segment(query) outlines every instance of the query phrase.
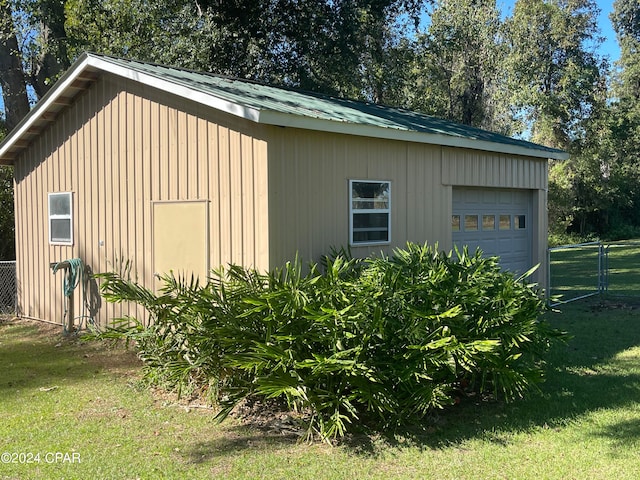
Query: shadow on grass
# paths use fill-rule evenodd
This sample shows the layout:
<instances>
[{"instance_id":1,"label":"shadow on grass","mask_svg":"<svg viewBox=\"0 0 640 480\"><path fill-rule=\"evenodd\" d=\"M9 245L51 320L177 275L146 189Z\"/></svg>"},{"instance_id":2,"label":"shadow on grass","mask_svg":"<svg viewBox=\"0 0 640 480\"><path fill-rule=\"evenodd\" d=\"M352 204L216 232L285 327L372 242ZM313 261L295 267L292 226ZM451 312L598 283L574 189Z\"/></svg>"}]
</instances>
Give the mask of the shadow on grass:
<instances>
[{"instance_id":1,"label":"shadow on grass","mask_svg":"<svg viewBox=\"0 0 640 480\"><path fill-rule=\"evenodd\" d=\"M0 363L2 370L0 377L0 401L24 394L24 392L41 388L51 388L61 382L71 383L90 378L105 368L112 370L133 365L134 355L114 355L106 344L98 342L82 342L76 337L63 337L61 327L23 320L12 320L0 322Z\"/></svg>"},{"instance_id":2,"label":"shadow on grass","mask_svg":"<svg viewBox=\"0 0 640 480\"><path fill-rule=\"evenodd\" d=\"M616 358L619 353L640 344L640 309L599 306L595 300L579 302L562 307L562 313L550 313L548 320L557 328L567 331L572 337L567 345L556 345L548 355L547 377L540 394L533 394L530 398L510 403L478 401L468 397L460 405L434 414L420 425L377 434L354 434L343 440L342 445L358 455L376 456L382 446L439 449L477 438L498 444L507 444L510 434L541 429L561 429L590 413L602 409L613 409L636 405L640 396L640 361L636 358ZM287 446L295 442L296 438L262 435L248 429L237 431L239 437L222 438L210 443L202 443L193 447L192 458L208 458L247 449ZM602 426L602 435L612 438L621 445L640 442L640 421L629 421L625 424Z\"/></svg>"},{"instance_id":3,"label":"shadow on grass","mask_svg":"<svg viewBox=\"0 0 640 480\"><path fill-rule=\"evenodd\" d=\"M199 442L186 449L183 444L182 447L186 453L190 462L196 464L209 462L213 459L227 457L231 455L249 450L254 451L265 451L275 449L287 448L296 445L299 437L292 435L283 435L276 433L263 432L263 431L242 426L239 426L229 429L227 434L222 437L209 441Z\"/></svg>"},{"instance_id":4,"label":"shadow on grass","mask_svg":"<svg viewBox=\"0 0 640 480\"><path fill-rule=\"evenodd\" d=\"M640 441L640 420L636 419L615 423L617 424L605 427L598 435L608 440L613 442L613 449L624 449L637 448L638 444Z\"/></svg>"}]
</instances>

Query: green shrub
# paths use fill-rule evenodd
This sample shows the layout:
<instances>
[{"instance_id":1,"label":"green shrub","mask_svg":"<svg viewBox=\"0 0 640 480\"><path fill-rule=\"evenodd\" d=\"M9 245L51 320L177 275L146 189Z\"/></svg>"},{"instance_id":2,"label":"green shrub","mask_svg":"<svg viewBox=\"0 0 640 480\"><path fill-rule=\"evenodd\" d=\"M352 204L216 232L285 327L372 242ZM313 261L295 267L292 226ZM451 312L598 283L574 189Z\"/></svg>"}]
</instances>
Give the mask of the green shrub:
<instances>
[{"instance_id":1,"label":"green shrub","mask_svg":"<svg viewBox=\"0 0 640 480\"><path fill-rule=\"evenodd\" d=\"M548 247L555 247L563 245L572 245L591 242L598 241L598 236L594 234L582 235L575 233L550 233L548 237Z\"/></svg>"},{"instance_id":2,"label":"green shrub","mask_svg":"<svg viewBox=\"0 0 640 480\"><path fill-rule=\"evenodd\" d=\"M546 305L536 288L499 269L496 259L462 251L454 257L427 246L409 244L389 257L379 256L357 261L342 254L325 260L322 273L314 264L305 275L300 262L288 263L283 269L265 274L237 267L213 273L206 286L166 276L159 297L129 280L125 274L101 274L104 297L110 301L132 301L140 303L149 312L150 326L145 328L138 320L125 319L104 334L134 340L151 378L164 380L175 386L194 385L204 388L221 407L219 418L223 419L238 402L250 395L285 400L290 408L309 413L309 434L328 439L343 436L355 421L366 419L378 428L415 421L434 409L454 403L463 389L490 393L509 400L524 396L543 379L542 356L552 339L562 335L537 319Z\"/></svg>"}]
</instances>

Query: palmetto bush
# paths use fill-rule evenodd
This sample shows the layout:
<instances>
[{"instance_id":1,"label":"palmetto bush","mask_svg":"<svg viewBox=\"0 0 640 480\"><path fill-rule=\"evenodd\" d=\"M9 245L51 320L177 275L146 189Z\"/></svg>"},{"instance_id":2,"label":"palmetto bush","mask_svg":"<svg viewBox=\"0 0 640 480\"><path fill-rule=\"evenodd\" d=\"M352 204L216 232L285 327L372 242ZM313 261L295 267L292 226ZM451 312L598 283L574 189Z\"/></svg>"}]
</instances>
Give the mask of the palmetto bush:
<instances>
[{"instance_id":1,"label":"palmetto bush","mask_svg":"<svg viewBox=\"0 0 640 480\"><path fill-rule=\"evenodd\" d=\"M140 304L149 312L149 326L128 317L102 335L133 340L150 378L161 380L179 388L191 384L206 389L221 409L219 415L222 420L237 403L250 396L284 399L291 408L307 413L309 433L327 439L343 436L354 423L364 421L381 428L415 421L433 410L454 403L463 392L485 392L509 400L524 396L543 379L543 355L552 340L563 336L538 318L546 305L538 290L499 268L496 259L462 251L450 256L432 247L409 244L389 257L375 256L360 261L341 254L325 260L322 270L316 266L304 269L299 262L288 263L282 269L266 274L234 266L214 273L205 285L165 275L163 288L158 296L118 273L100 274L104 297L110 301L132 301Z\"/></svg>"}]
</instances>

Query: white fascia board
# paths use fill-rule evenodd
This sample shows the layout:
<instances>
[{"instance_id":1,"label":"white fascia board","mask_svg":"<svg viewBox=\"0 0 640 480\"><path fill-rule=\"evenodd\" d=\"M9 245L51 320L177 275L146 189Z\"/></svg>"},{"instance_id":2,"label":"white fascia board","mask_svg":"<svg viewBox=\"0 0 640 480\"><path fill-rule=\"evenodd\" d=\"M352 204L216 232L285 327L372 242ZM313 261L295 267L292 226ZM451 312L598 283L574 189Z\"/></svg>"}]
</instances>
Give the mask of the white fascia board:
<instances>
[{"instance_id":1,"label":"white fascia board","mask_svg":"<svg viewBox=\"0 0 640 480\"><path fill-rule=\"evenodd\" d=\"M259 115L258 110L233 103L212 95L196 90L147 74L138 72L132 69L112 63L105 59L87 54L83 54L69 71L61 77L56 84L35 106L23 119L17 127L5 138L0 147L0 159L6 155L14 145L64 93L73 82L86 71L104 71L150 86L240 117L258 122Z\"/></svg>"},{"instance_id":2,"label":"white fascia board","mask_svg":"<svg viewBox=\"0 0 640 480\"><path fill-rule=\"evenodd\" d=\"M566 152L554 152L529 148L524 146L471 139L443 134L437 134L359 124L322 119L271 111L262 111L258 122L283 127L292 127L320 131L370 137L454 147L494 152L505 154L550 159L565 160L570 157Z\"/></svg>"},{"instance_id":3,"label":"white fascia board","mask_svg":"<svg viewBox=\"0 0 640 480\"><path fill-rule=\"evenodd\" d=\"M259 115L258 110L225 100L214 95L190 88L170 80L166 80L162 78L109 62L109 60L98 57L90 56L88 60L90 65L94 67L124 78L173 94L236 116L257 122Z\"/></svg>"},{"instance_id":4,"label":"white fascia board","mask_svg":"<svg viewBox=\"0 0 640 480\"><path fill-rule=\"evenodd\" d=\"M8 135L0 148L0 159L6 154L16 141L20 139L24 133L28 131L44 112L50 107L87 67L89 58L87 57L78 62L74 69L69 71L61 77L54 88L47 93L23 119L13 131Z\"/></svg>"}]
</instances>

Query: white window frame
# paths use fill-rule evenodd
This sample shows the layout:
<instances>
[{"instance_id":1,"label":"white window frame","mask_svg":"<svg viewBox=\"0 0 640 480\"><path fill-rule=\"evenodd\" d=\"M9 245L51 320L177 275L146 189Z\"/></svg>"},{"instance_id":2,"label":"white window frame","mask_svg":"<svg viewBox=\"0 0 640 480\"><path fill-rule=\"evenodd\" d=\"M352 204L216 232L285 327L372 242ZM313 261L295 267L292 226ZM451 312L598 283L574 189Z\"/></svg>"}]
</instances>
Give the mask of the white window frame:
<instances>
[{"instance_id":1,"label":"white window frame","mask_svg":"<svg viewBox=\"0 0 640 480\"><path fill-rule=\"evenodd\" d=\"M73 231L74 227L73 222L73 192L56 192L48 194L48 216L49 238L49 243L53 245L73 245ZM52 239L52 220L69 220L70 232L69 239ZM69 214L51 214L51 201L53 197L67 196L69 200Z\"/></svg>"},{"instance_id":2,"label":"white window frame","mask_svg":"<svg viewBox=\"0 0 640 480\"><path fill-rule=\"evenodd\" d=\"M365 180L355 179L349 179L349 246L363 246L370 245L391 244L391 198L392 194L391 187L391 181L387 180L373 180L369 179ZM355 214L375 214L378 213L387 213L387 239L378 241L354 241L354 224L353 220ZM366 183L379 184L384 183L388 185L388 206L384 209L357 209L353 207L354 200L353 195L353 183Z\"/></svg>"}]
</instances>

